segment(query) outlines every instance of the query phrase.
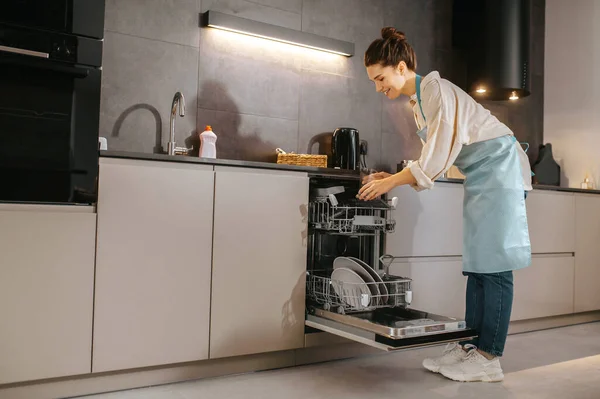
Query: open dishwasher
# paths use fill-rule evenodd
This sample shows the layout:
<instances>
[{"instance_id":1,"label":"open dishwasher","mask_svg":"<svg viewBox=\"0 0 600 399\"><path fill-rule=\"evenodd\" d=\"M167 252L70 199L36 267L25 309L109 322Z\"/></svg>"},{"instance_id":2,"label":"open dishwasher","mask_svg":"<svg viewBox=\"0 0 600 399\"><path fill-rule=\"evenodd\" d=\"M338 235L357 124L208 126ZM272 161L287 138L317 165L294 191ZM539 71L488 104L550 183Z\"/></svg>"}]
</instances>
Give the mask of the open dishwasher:
<instances>
[{"instance_id":1,"label":"open dishwasher","mask_svg":"<svg viewBox=\"0 0 600 399\"><path fill-rule=\"evenodd\" d=\"M390 274L389 267L395 258L385 254L385 235L393 232L399 222L393 219L393 212L397 204L397 198L361 201L356 198L360 185L359 175L335 176L313 175L310 181L308 252L306 294L306 319L307 333L323 331L387 351L472 339L476 335L474 330L467 328L465 321L410 308L413 285L410 278Z\"/></svg>"}]
</instances>

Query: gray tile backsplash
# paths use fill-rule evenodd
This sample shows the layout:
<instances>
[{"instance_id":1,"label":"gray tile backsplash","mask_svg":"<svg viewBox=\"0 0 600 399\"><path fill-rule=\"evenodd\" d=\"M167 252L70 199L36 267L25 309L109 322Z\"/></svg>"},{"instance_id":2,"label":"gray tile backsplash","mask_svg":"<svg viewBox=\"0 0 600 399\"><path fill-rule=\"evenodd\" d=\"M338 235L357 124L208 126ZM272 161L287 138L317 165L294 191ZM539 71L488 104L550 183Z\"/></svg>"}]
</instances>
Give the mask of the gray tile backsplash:
<instances>
[{"instance_id":1,"label":"gray tile backsplash","mask_svg":"<svg viewBox=\"0 0 600 399\"><path fill-rule=\"evenodd\" d=\"M206 125L211 125L214 131L218 132L217 153L218 158L257 161L276 161L275 148L280 147L287 151L295 150L298 146L298 121L237 113L200 109L198 115L198 131L203 131Z\"/></svg>"},{"instance_id":2,"label":"gray tile backsplash","mask_svg":"<svg viewBox=\"0 0 600 399\"><path fill-rule=\"evenodd\" d=\"M299 139L299 152L308 152L312 149L319 153L319 141L312 140L316 135L330 133L337 127L352 127L358 129L360 138L367 141L371 144L368 157L372 162L379 163L380 155L380 148L378 144L381 133L381 112L382 96L375 91L367 79L359 80L343 76L311 71L302 71L302 90L300 102Z\"/></svg>"},{"instance_id":3,"label":"gray tile backsplash","mask_svg":"<svg viewBox=\"0 0 600 399\"><path fill-rule=\"evenodd\" d=\"M452 0L107 0L106 31L101 118L101 135L109 138L109 149L156 152L158 142L166 149L171 100L176 91L182 91L187 99L187 115L176 120L176 140L178 145L198 145L197 132L211 124L218 137L217 148L219 158L275 161L275 148L280 147L288 151L322 153L330 152L330 134L337 127L355 127L369 144L368 166L393 170L401 160L418 158L421 148L411 110L406 99L390 101L376 92L373 84L368 80L362 61L364 51L384 26L394 26L405 33L417 52L419 73L425 74L434 69L458 85L464 85L466 77L464 57L452 47ZM496 116L514 130L518 139L531 143L530 157L534 158L543 135L543 76L544 0L535 0L532 9L532 95L516 103L500 102L485 104ZM348 58L236 34L199 27L199 12L211 10L356 43L355 57Z\"/></svg>"},{"instance_id":4,"label":"gray tile backsplash","mask_svg":"<svg viewBox=\"0 0 600 399\"><path fill-rule=\"evenodd\" d=\"M279 63L273 63L220 51L204 45L200 50L199 71L199 83L198 104L199 108L290 119L298 121L298 110L300 87L300 69L296 67ZM218 88L218 90L206 90L206 88Z\"/></svg>"},{"instance_id":5,"label":"gray tile backsplash","mask_svg":"<svg viewBox=\"0 0 600 399\"><path fill-rule=\"evenodd\" d=\"M152 40L106 31L104 47L102 94L101 98L100 135L107 138L111 149L129 150L145 152L154 152L158 144L166 149L169 133L169 117L173 95L179 90L184 94L186 102L186 115L176 119L176 143L181 146L184 139L193 134L196 128L197 104L197 86L198 52L196 48Z\"/></svg>"},{"instance_id":6,"label":"gray tile backsplash","mask_svg":"<svg viewBox=\"0 0 600 399\"><path fill-rule=\"evenodd\" d=\"M380 0L371 1L353 0L304 0L302 19L302 30L306 32L355 43L355 56L348 59L348 70L344 75L359 79L368 79L363 64L363 55L369 44L379 36L384 20L383 16L384 12L383 8L384 2Z\"/></svg>"},{"instance_id":7,"label":"gray tile backsplash","mask_svg":"<svg viewBox=\"0 0 600 399\"><path fill-rule=\"evenodd\" d=\"M416 133L417 128L408 98L403 98L396 101L383 100L382 115L382 134L381 147L382 156L381 160L382 166L389 170L395 170L397 164L404 160L413 160L418 158L422 145ZM412 134L398 134L398 132L409 132Z\"/></svg>"},{"instance_id":8,"label":"gray tile backsplash","mask_svg":"<svg viewBox=\"0 0 600 399\"><path fill-rule=\"evenodd\" d=\"M200 10L200 0L178 0L174 1L156 0L106 0L106 8L105 29L108 31L121 33L145 38L198 47L199 43L198 14Z\"/></svg>"},{"instance_id":9,"label":"gray tile backsplash","mask_svg":"<svg viewBox=\"0 0 600 399\"><path fill-rule=\"evenodd\" d=\"M386 0L386 6L388 10L385 14L384 21L385 26L393 26L404 32L409 42L417 53L417 72L423 75L427 74L434 67L433 62L434 53L439 40L436 36L435 4L444 2L439 0L423 0L419 1L405 0ZM445 18L451 19L452 13L452 9L450 8ZM448 8L440 5L436 7ZM447 32L440 32L440 34L447 34Z\"/></svg>"},{"instance_id":10,"label":"gray tile backsplash","mask_svg":"<svg viewBox=\"0 0 600 399\"><path fill-rule=\"evenodd\" d=\"M249 0L255 3L274 8L292 12L300 14L302 11L302 0Z\"/></svg>"}]
</instances>

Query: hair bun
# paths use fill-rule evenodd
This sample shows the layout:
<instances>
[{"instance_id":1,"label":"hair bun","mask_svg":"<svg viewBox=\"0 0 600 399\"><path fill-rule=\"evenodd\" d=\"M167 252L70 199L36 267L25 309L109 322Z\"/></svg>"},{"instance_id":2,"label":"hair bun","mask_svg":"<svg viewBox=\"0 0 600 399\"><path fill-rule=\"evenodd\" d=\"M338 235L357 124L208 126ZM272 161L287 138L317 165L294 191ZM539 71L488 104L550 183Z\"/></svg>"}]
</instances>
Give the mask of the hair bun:
<instances>
[{"instance_id":1,"label":"hair bun","mask_svg":"<svg viewBox=\"0 0 600 399\"><path fill-rule=\"evenodd\" d=\"M404 33L396 30L395 28L391 27L384 27L386 28L382 28L381 33L382 38L385 39L394 38L400 40L406 40L406 37Z\"/></svg>"}]
</instances>

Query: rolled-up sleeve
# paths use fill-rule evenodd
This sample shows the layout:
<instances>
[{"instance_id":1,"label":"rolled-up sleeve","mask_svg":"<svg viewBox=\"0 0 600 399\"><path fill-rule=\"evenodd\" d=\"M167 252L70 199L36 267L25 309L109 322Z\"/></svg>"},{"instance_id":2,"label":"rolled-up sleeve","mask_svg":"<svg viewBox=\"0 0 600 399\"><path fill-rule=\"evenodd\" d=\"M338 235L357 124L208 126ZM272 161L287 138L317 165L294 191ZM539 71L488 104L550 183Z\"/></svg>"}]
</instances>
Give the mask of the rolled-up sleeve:
<instances>
[{"instance_id":1,"label":"rolled-up sleeve","mask_svg":"<svg viewBox=\"0 0 600 399\"><path fill-rule=\"evenodd\" d=\"M445 97L439 81L434 79L428 82L422 90L422 102L423 112L427 121L427 140L423 147L419 160L411 163L410 169L417 183L415 189L420 190L433 188L435 180L442 176L452 165L459 153L462 146L459 141L455 124L457 107L456 101L451 93Z\"/></svg>"}]
</instances>

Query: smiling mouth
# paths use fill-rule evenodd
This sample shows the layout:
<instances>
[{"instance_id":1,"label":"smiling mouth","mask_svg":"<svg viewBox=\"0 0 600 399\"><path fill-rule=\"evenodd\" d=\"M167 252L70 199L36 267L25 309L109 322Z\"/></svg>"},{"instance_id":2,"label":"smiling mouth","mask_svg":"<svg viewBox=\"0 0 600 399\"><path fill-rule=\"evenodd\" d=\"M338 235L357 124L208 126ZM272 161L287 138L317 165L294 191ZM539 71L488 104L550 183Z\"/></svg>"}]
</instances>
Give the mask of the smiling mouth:
<instances>
[{"instance_id":1,"label":"smiling mouth","mask_svg":"<svg viewBox=\"0 0 600 399\"><path fill-rule=\"evenodd\" d=\"M387 96L387 95L391 89L387 89L387 90L382 93Z\"/></svg>"}]
</instances>

